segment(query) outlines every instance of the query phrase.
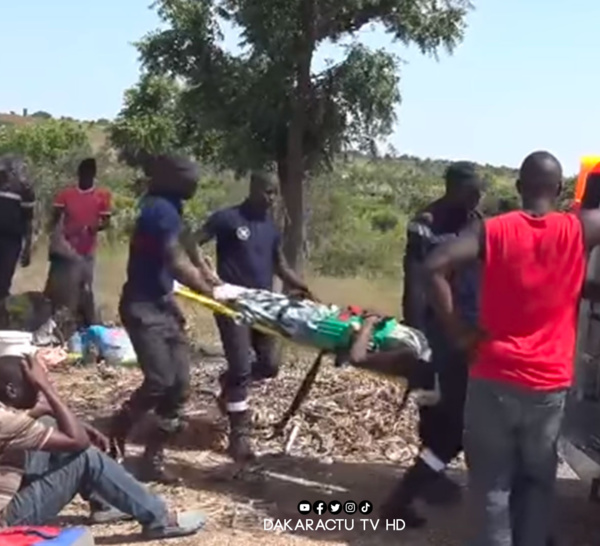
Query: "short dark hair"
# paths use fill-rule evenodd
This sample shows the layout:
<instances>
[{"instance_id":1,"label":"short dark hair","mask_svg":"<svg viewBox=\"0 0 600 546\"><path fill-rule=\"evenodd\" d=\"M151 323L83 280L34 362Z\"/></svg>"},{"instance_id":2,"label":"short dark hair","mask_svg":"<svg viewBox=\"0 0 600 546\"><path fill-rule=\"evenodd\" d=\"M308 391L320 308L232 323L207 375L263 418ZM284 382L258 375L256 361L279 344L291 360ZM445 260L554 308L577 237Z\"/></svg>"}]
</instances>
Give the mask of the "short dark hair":
<instances>
[{"instance_id":1,"label":"short dark hair","mask_svg":"<svg viewBox=\"0 0 600 546\"><path fill-rule=\"evenodd\" d=\"M274 174L265 170L256 170L251 172L250 179L250 184L268 185L274 182Z\"/></svg>"},{"instance_id":2,"label":"short dark hair","mask_svg":"<svg viewBox=\"0 0 600 546\"><path fill-rule=\"evenodd\" d=\"M23 357L8 355L0 357L0 384L14 383L18 384L22 384L25 380L23 369L21 364Z\"/></svg>"},{"instance_id":3,"label":"short dark hair","mask_svg":"<svg viewBox=\"0 0 600 546\"><path fill-rule=\"evenodd\" d=\"M86 158L81 161L78 167L78 177L95 177L97 172L97 164L95 158Z\"/></svg>"},{"instance_id":4,"label":"short dark hair","mask_svg":"<svg viewBox=\"0 0 600 546\"><path fill-rule=\"evenodd\" d=\"M444 178L445 180L447 190L465 186L471 186L483 189L484 185L484 181L478 172L475 163L466 161L459 161L449 165L445 172Z\"/></svg>"}]
</instances>

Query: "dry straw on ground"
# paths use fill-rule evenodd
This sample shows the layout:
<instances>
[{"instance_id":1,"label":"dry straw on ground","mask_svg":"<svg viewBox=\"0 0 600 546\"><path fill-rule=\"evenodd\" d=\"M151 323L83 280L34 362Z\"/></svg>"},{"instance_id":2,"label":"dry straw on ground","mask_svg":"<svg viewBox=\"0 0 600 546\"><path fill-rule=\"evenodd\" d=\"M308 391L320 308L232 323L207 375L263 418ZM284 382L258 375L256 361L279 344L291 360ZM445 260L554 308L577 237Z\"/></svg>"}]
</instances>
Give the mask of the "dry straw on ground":
<instances>
[{"instance_id":1,"label":"dry straw on ground","mask_svg":"<svg viewBox=\"0 0 600 546\"><path fill-rule=\"evenodd\" d=\"M188 430L179 437L168 452L168 464L184 478L181 488L152 487L177 508L202 508L210 518L205 534L164 543L175 546L224 546L349 545L460 546L471 525L465 504L446 510L425 509L432 522L426 531L376 532L356 528L351 531L308 531L286 534L263 531L265 517L298 520L297 504L303 500L371 500L377 507L417 450L416 411L412 404L400 415L397 411L403 386L353 370L338 370L329 365L324 366L308 398L286 430L298 426L298 435L288 454L283 454L287 437L271 439L272 427L290 404L315 355L292 348L286 350L280 377L252 389L252 405L255 411L255 445L263 454L259 470L240 474L224 455L226 421L216 408L217 376L224 366L211 315L186 306L193 338L218 356L197 355L193 373L193 393L188 409L190 418ZM107 418L142 380L138 370L97 367L82 368L60 367L51 372L61 392L79 414L103 428ZM600 543L597 508L586 502L586 490L571 478L559 482L559 503L556 520L560 533L560 546L591 546ZM320 279L310 282L316 293L333 302L371 306L391 314L398 306L400 294L396 287L364 280ZM100 260L99 297L112 318L123 280L124 254ZM139 541L138 525L128 523L94 527L98 544L127 545ZM20 271L14 290L40 289L45 278L46 265L42 256L29 269ZM80 500L73 502L65 512L67 523L83 523L87 508ZM146 422L132 436L132 456L139 454L141 443L151 423ZM455 476L464 480L459 460Z\"/></svg>"}]
</instances>

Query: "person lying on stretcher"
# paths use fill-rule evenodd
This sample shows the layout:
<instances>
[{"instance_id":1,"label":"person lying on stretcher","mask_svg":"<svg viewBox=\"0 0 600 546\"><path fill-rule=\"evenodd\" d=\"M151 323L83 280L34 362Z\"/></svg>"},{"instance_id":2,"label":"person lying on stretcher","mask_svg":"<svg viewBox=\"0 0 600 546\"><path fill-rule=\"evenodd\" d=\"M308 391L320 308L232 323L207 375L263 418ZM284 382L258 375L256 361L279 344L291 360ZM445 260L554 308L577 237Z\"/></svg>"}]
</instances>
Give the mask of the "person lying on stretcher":
<instances>
[{"instance_id":1,"label":"person lying on stretcher","mask_svg":"<svg viewBox=\"0 0 600 546\"><path fill-rule=\"evenodd\" d=\"M399 345L395 348L373 352L369 350L375 327L385 318L380 315L372 313L367 313L360 329L357 333L349 353L349 364L362 369L388 376L407 379L407 394L411 391L421 391L420 403L426 405L434 404L437 400L435 377L430 363L418 357L413 349L405 345Z\"/></svg>"}]
</instances>

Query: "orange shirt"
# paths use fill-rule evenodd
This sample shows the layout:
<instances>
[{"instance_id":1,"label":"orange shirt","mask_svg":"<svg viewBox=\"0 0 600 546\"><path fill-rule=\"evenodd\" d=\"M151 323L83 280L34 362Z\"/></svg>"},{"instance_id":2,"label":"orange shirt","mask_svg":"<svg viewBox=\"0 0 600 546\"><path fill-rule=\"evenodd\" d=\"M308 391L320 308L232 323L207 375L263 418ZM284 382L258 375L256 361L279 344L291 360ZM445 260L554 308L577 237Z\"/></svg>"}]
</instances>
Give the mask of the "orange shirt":
<instances>
[{"instance_id":1,"label":"orange shirt","mask_svg":"<svg viewBox=\"0 0 600 546\"><path fill-rule=\"evenodd\" d=\"M77 186L71 186L60 191L55 198L54 207L63 210L64 216L64 235L67 240L80 255L89 255L95 251L97 239L97 231L103 217L109 216L111 212L111 194L107 189L93 187L88 190L82 190Z\"/></svg>"}]
</instances>

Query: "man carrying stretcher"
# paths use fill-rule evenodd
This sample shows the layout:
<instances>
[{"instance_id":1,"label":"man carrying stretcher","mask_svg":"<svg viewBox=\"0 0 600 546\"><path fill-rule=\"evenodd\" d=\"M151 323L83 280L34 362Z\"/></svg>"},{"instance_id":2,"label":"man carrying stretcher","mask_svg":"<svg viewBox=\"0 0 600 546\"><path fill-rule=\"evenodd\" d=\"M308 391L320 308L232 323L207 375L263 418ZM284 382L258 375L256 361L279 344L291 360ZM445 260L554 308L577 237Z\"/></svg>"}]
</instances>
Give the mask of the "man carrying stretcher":
<instances>
[{"instance_id":1,"label":"man carrying stretcher","mask_svg":"<svg viewBox=\"0 0 600 546\"><path fill-rule=\"evenodd\" d=\"M403 313L406 324L425 333L433 354L432 364L439 381L441 399L438 404L419 407L419 434L422 445L418 457L392 491L382 510L382 516L388 519L402 518L409 527L422 527L427 521L413 508L413 501L420 498L434 504L450 502L458 497L461 489L445 475L446 466L462 451L463 415L467 382L467 354L457 349L442 329L426 297L427 290L423 283L423 261L430 252L446 240L453 239L470 225L481 223L481 215L477 209L485 185L472 163L460 161L450 165L445 174L446 194L430 205L409 223L405 261L405 288L403 300ZM479 273L476 265L461 271L450 280L463 320L470 324L476 323L478 313Z\"/></svg>"},{"instance_id":2,"label":"man carrying stretcher","mask_svg":"<svg viewBox=\"0 0 600 546\"><path fill-rule=\"evenodd\" d=\"M190 245L188 250L191 261L198 267L205 278L211 279L214 284L226 283L254 289L272 290L274 274L279 276L289 290L312 298L306 285L287 264L282 250L280 233L272 217L272 210L277 194L277 180L273 175L263 172L253 172L251 176L249 195L241 204L213 212L196 236L195 244L202 246L214 239L216 243L217 272L213 271L195 245ZM273 339L268 335L252 330L249 326L236 324L231 318L221 315L215 316L227 362L227 371L219 377L222 388L221 398L230 422L229 454L237 462L246 462L254 458L249 439L251 419L248 404L248 387L251 381L276 377L279 364L275 361ZM250 357L251 348L255 356L253 361Z\"/></svg>"}]
</instances>

